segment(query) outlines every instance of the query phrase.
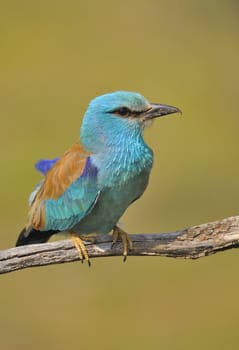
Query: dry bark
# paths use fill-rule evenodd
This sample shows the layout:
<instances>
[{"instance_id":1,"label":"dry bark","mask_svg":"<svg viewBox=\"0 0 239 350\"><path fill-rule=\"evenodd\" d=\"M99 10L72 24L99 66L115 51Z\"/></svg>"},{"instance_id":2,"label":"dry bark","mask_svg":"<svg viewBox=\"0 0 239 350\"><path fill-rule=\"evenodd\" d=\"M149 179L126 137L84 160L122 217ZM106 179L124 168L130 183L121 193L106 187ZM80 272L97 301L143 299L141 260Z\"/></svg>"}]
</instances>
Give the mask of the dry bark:
<instances>
[{"instance_id":1,"label":"dry bark","mask_svg":"<svg viewBox=\"0 0 239 350\"><path fill-rule=\"evenodd\" d=\"M191 227L170 233L152 234L136 234L130 235L133 242L133 250L129 252L129 256L165 256L169 257L194 259L216 253L220 251L237 247L239 244L239 215L221 220ZM2 274L30 267L41 266L75 261L79 259L79 255L71 240L65 240L50 243L29 245L0 251L0 273ZM87 242L86 244L90 258L113 256L118 256L122 254L122 246L121 242L117 243L114 247L111 247L112 239L110 235L104 236L97 236L94 244Z\"/></svg>"}]
</instances>

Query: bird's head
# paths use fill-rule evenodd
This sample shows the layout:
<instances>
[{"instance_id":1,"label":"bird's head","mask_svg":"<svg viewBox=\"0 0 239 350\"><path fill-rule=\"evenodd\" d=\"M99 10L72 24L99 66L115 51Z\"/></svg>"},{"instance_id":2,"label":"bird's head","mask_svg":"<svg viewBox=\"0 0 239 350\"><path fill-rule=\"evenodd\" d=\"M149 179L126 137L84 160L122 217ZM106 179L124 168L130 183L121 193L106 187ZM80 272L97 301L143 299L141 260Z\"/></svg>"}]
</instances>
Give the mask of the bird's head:
<instances>
[{"instance_id":1,"label":"bird's head","mask_svg":"<svg viewBox=\"0 0 239 350\"><path fill-rule=\"evenodd\" d=\"M136 134L141 136L145 126L149 125L153 119L174 113L181 112L177 107L175 107L163 104L150 103L139 93L124 91L116 91L116 92L105 94L97 97L91 101L84 117L81 132L81 138L83 143L89 151L94 151L104 144L112 144L121 134L121 139L129 137L133 138Z\"/></svg>"}]
</instances>

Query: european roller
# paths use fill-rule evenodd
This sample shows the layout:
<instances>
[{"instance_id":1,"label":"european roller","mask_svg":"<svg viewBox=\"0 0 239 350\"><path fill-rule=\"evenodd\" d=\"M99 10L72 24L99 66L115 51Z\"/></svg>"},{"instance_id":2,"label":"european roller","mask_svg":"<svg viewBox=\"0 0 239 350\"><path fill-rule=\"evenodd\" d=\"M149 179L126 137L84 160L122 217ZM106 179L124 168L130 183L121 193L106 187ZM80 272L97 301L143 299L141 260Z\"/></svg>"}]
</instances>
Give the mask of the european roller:
<instances>
[{"instance_id":1,"label":"european roller","mask_svg":"<svg viewBox=\"0 0 239 350\"><path fill-rule=\"evenodd\" d=\"M85 113L80 131L80 140L72 145L61 157L50 160L40 160L35 167L45 175L43 179L31 194L29 200L30 205L26 227L21 231L16 244L17 246L45 242L54 234L62 232L69 232L82 260L89 260L88 253L81 237L91 234L106 234L113 231L112 240L114 245L120 237L123 244L123 255L125 260L129 250L134 249L128 234L117 225L120 218L128 207L143 194L148 184L150 174L153 164L153 152L143 139L143 132L153 119L181 111L177 107L161 104L149 103L147 99L138 93L123 91L118 91L97 97L91 101Z\"/></svg>"}]
</instances>

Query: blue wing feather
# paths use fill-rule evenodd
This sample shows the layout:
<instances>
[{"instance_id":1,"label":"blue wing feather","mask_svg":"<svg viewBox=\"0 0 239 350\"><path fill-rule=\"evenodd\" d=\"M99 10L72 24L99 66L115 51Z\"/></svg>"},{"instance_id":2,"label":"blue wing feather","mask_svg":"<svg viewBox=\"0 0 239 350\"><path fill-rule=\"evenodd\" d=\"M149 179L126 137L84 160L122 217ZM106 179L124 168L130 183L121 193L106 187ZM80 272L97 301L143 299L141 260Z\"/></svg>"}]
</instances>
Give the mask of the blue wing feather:
<instances>
[{"instance_id":1,"label":"blue wing feather","mask_svg":"<svg viewBox=\"0 0 239 350\"><path fill-rule=\"evenodd\" d=\"M40 160L36 162L35 167L36 169L44 175L48 174L47 173L59 159L60 158L55 158L50 160L48 159L40 159Z\"/></svg>"},{"instance_id":2,"label":"blue wing feather","mask_svg":"<svg viewBox=\"0 0 239 350\"><path fill-rule=\"evenodd\" d=\"M97 181L97 168L92 163L90 157L88 157L83 171L81 176L69 186L61 196L57 199L48 199L44 201L45 213L45 225L44 230L58 230L62 231L69 230L75 226L84 217L91 211L97 201L100 193Z\"/></svg>"}]
</instances>

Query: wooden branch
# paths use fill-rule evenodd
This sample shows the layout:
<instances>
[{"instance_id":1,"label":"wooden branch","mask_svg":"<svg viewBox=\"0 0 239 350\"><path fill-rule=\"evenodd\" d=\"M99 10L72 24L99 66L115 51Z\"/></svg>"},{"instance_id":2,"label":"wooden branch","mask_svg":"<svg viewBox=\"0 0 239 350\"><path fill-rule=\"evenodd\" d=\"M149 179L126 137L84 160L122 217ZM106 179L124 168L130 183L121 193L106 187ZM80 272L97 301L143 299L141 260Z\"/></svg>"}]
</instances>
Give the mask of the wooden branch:
<instances>
[{"instance_id":1,"label":"wooden branch","mask_svg":"<svg viewBox=\"0 0 239 350\"><path fill-rule=\"evenodd\" d=\"M238 247L239 243L239 216L234 216L218 221L191 227L178 231L170 233L154 234L138 234L130 235L133 242L133 249L128 256L164 256L178 258L184 258L195 259L228 249ZM1 274L30 267L47 265L70 262L79 260L79 255L71 240L64 240L51 243L23 246L2 251L0 251L0 272ZM122 255L122 246L121 242L117 243L112 249L111 247L112 239L110 235L104 236L97 236L94 244L86 242L86 244L90 258L113 256L117 256Z\"/></svg>"}]
</instances>

